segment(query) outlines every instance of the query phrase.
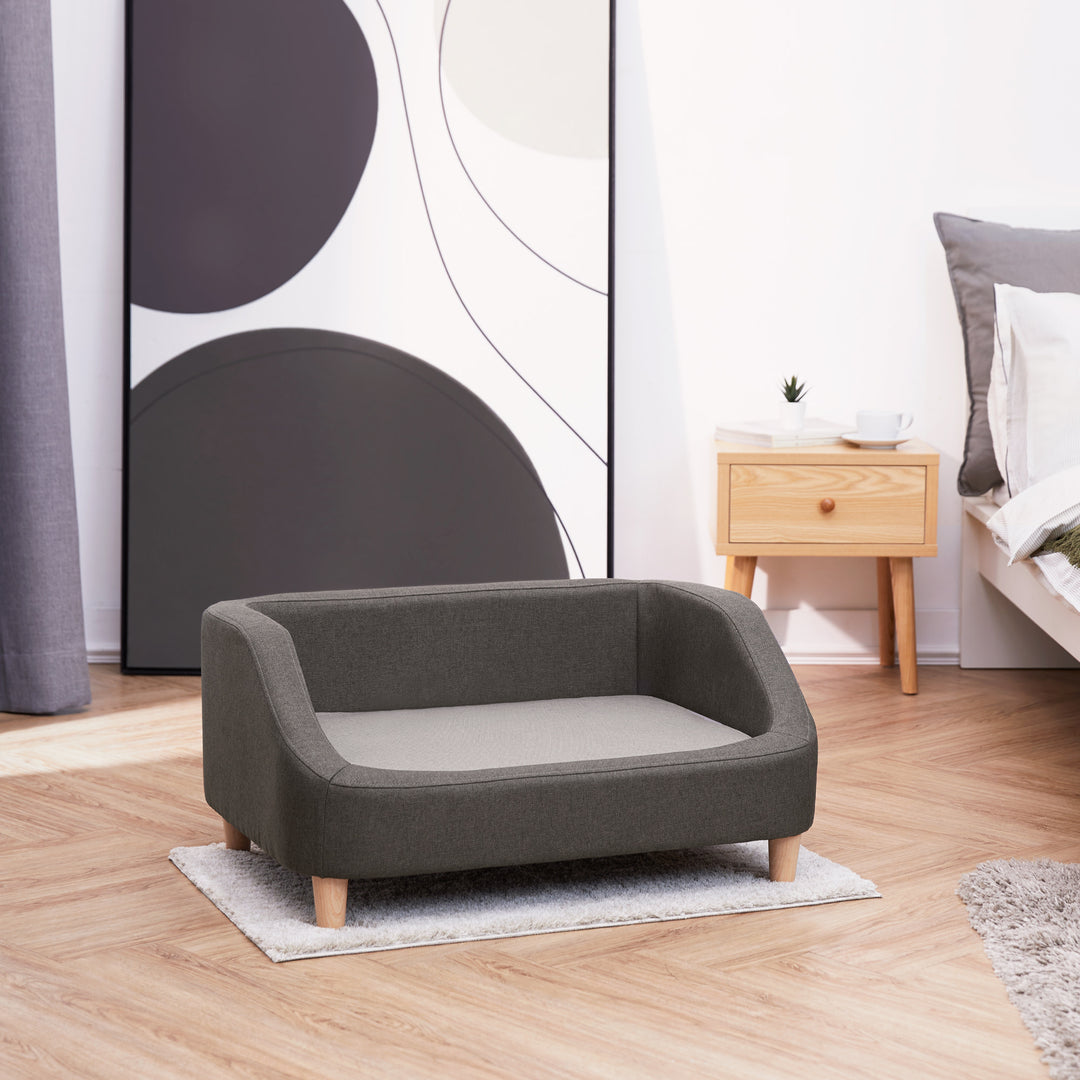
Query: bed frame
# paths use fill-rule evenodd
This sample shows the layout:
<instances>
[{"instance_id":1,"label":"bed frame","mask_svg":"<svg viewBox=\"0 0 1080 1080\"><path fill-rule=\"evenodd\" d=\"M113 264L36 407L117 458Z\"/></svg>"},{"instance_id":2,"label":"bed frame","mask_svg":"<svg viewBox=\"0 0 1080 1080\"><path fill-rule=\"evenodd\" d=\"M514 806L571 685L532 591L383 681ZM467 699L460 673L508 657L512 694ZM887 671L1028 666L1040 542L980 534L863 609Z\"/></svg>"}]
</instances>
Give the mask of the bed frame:
<instances>
[{"instance_id":1,"label":"bed frame","mask_svg":"<svg viewBox=\"0 0 1080 1080\"><path fill-rule=\"evenodd\" d=\"M998 548L986 524L998 507L986 497L964 498L961 574L960 666L967 668L1080 668L1080 616L1043 585L1038 571L1028 560L1009 566L1006 555Z\"/></svg>"}]
</instances>

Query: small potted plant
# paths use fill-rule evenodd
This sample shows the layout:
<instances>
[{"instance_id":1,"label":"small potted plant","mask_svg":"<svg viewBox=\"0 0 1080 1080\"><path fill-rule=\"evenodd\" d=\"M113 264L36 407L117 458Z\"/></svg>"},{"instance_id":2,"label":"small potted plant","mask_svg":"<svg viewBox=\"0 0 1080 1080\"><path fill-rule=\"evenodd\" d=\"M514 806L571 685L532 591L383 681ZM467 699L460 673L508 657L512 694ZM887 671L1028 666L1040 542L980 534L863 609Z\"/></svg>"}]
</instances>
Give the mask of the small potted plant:
<instances>
[{"instance_id":1,"label":"small potted plant","mask_svg":"<svg viewBox=\"0 0 1080 1080\"><path fill-rule=\"evenodd\" d=\"M805 421L806 406L805 397L807 390L805 383L799 383L797 376L793 375L785 382L781 384L783 399L781 407L780 422L783 429L793 431L799 431L804 427Z\"/></svg>"}]
</instances>

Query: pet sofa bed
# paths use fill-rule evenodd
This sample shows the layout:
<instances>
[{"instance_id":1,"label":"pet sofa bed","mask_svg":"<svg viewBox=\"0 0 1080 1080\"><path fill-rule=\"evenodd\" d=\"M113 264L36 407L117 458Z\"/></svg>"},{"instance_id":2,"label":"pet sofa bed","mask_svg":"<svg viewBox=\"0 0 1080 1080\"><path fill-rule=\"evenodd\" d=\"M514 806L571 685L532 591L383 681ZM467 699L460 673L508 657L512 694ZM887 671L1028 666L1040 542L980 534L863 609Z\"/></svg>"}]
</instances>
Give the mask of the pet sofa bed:
<instances>
[{"instance_id":1,"label":"pet sofa bed","mask_svg":"<svg viewBox=\"0 0 1080 1080\"><path fill-rule=\"evenodd\" d=\"M773 880L794 879L800 836L814 819L817 755L815 725L786 659L757 607L739 594L701 585L605 579L416 587L269 596L217 603L204 613L202 627L204 780L207 803L224 819L227 847L243 849L253 840L279 863L313 880L317 924L338 927L344 923L348 880L543 862L768 839Z\"/></svg>"}]
</instances>

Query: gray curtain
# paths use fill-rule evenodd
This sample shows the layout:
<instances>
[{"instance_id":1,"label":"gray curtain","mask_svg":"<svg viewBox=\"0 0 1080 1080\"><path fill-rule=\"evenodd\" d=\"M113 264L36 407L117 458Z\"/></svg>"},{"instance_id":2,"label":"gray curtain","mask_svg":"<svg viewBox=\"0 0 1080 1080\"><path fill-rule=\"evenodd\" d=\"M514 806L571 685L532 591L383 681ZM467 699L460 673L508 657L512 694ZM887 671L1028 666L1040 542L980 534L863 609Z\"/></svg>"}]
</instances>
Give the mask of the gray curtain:
<instances>
[{"instance_id":1,"label":"gray curtain","mask_svg":"<svg viewBox=\"0 0 1080 1080\"><path fill-rule=\"evenodd\" d=\"M47 0L0 0L0 712L54 713L74 710L90 701L78 557L78 542L60 286L50 6Z\"/></svg>"}]
</instances>

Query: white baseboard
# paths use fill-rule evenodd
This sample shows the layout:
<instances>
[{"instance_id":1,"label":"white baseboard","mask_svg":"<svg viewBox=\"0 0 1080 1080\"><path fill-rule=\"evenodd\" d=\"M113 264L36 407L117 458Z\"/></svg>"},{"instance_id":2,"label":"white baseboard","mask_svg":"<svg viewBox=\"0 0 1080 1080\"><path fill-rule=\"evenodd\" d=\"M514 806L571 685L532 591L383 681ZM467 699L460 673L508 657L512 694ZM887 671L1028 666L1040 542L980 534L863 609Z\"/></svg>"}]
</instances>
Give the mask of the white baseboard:
<instances>
[{"instance_id":1,"label":"white baseboard","mask_svg":"<svg viewBox=\"0 0 1080 1080\"><path fill-rule=\"evenodd\" d=\"M790 662L794 664L875 664L879 663L877 609L821 609L799 608L790 610L766 610L764 614ZM917 655L919 664L953 665L959 663L959 613L954 610L919 610L916 616Z\"/></svg>"},{"instance_id":2,"label":"white baseboard","mask_svg":"<svg viewBox=\"0 0 1080 1080\"><path fill-rule=\"evenodd\" d=\"M120 607L107 607L99 606L84 608L84 620L88 658L90 663L118 663L120 659Z\"/></svg>"}]
</instances>

